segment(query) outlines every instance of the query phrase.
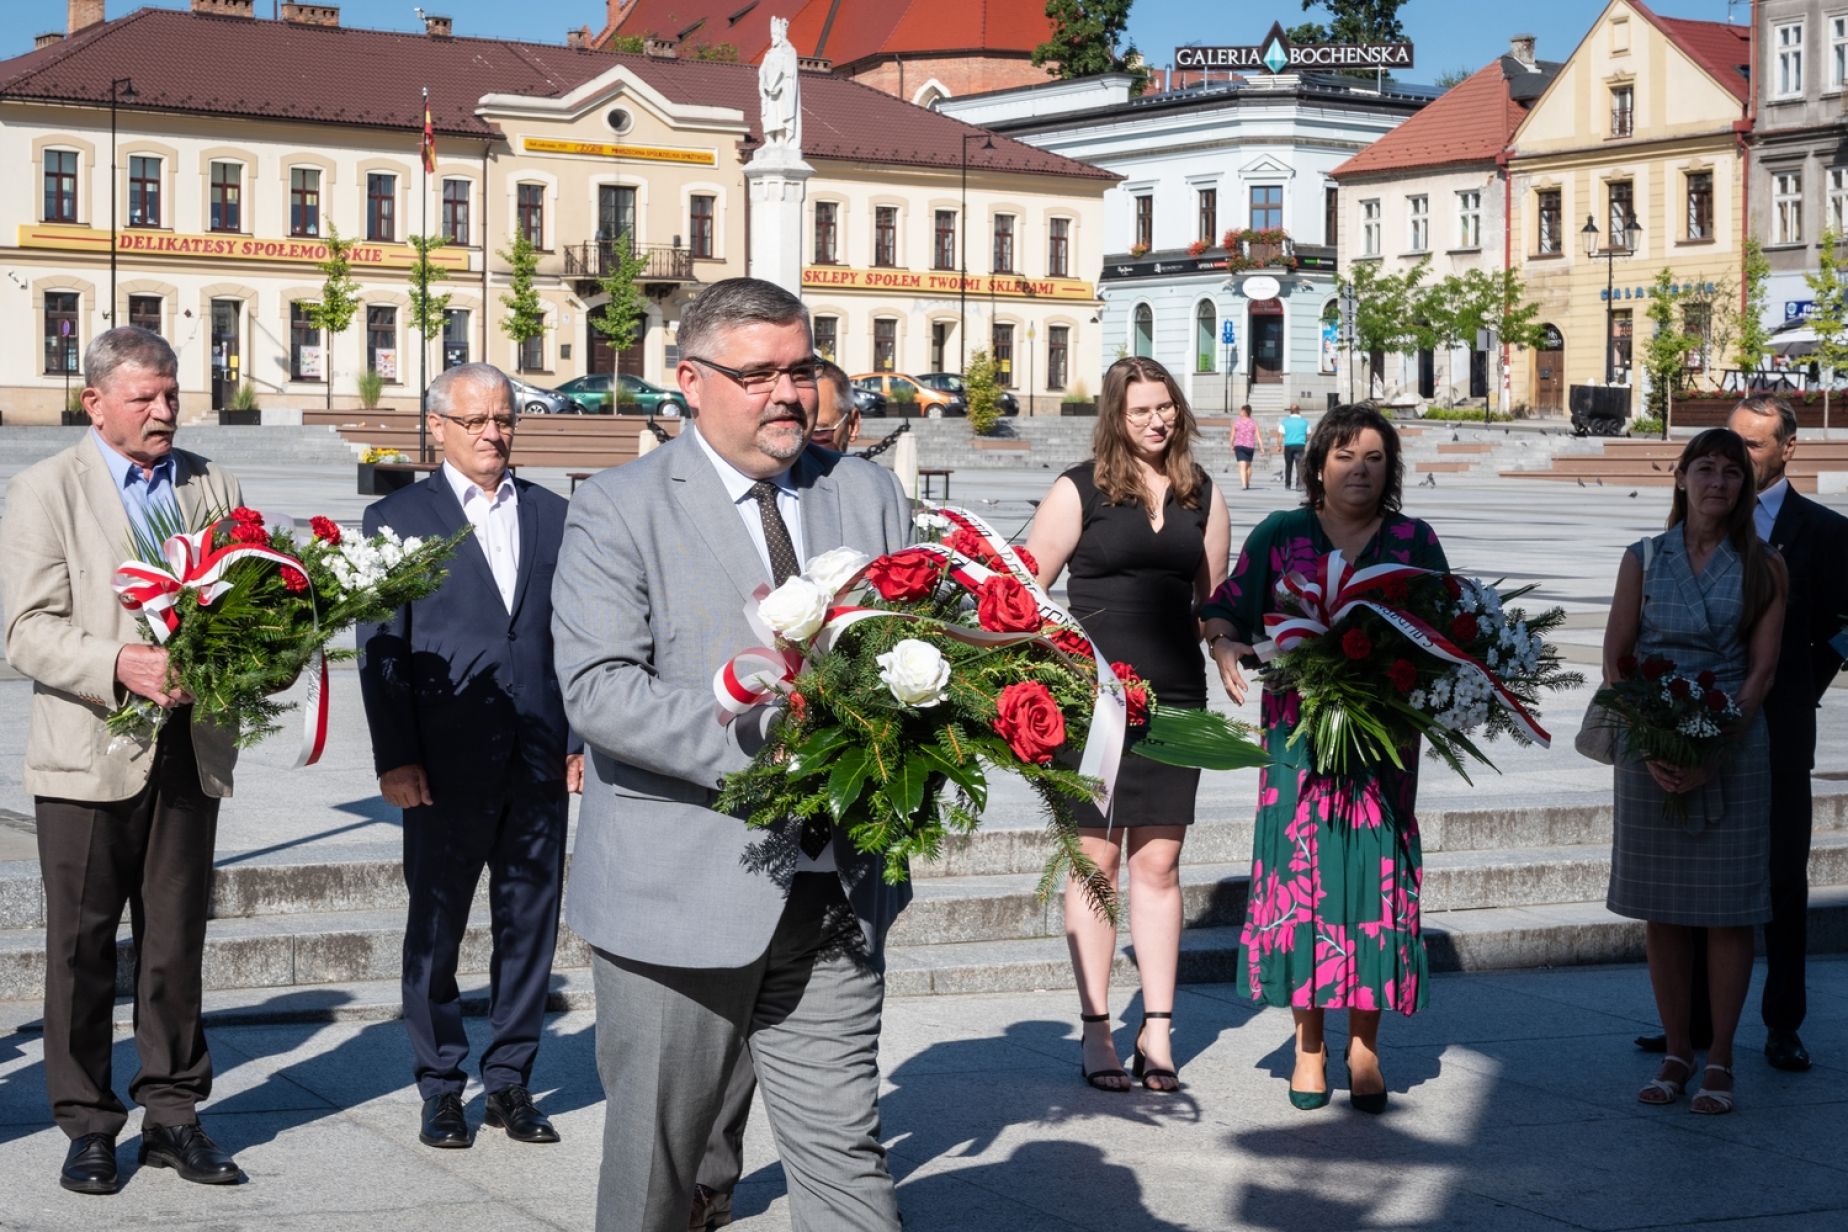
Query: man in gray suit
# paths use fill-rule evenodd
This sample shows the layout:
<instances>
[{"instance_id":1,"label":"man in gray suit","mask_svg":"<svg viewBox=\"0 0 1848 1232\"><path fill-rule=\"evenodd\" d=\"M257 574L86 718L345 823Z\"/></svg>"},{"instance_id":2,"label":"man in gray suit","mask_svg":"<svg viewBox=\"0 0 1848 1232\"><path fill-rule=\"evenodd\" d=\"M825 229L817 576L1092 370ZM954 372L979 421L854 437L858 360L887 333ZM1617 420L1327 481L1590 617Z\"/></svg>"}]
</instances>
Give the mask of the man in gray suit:
<instances>
[{"instance_id":1,"label":"man in gray suit","mask_svg":"<svg viewBox=\"0 0 1848 1232\"><path fill-rule=\"evenodd\" d=\"M898 1206L879 1135L877 1045L883 1001L882 937L911 891L883 884L877 861L856 853L838 828L756 830L710 807L723 776L746 766L779 712L766 708L720 726L710 680L726 657L756 642L743 612L759 585L779 583L810 557L844 545L875 555L904 545L909 535L908 507L892 475L869 463L806 447L816 405L816 363L807 313L797 298L768 282L737 278L712 285L682 316L678 380L698 418L675 440L632 464L602 473L579 489L568 515L553 591L556 659L568 719L592 755L568 892L568 922L594 946L599 1071L608 1103L596 1226L603 1232L681 1232L686 1226L704 1146L737 1060L749 1049L786 1172L795 1229L896 1230Z\"/></svg>"}]
</instances>

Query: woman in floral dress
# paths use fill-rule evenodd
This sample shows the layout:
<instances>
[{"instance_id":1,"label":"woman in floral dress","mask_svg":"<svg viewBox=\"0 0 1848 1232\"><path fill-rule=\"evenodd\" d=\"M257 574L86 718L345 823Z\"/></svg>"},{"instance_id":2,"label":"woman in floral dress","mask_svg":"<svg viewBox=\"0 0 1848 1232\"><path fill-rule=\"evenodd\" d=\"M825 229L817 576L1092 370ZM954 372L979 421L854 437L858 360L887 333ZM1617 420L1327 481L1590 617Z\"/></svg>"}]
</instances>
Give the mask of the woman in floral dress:
<instances>
[{"instance_id":1,"label":"woman in floral dress","mask_svg":"<svg viewBox=\"0 0 1848 1232\"><path fill-rule=\"evenodd\" d=\"M1376 1045L1381 1013L1388 1008L1409 1015L1426 1004L1426 953L1420 931L1419 894L1422 860L1415 808L1417 780L1416 749L1401 754L1406 770L1384 765L1352 780L1316 775L1306 743L1288 744L1300 713L1297 693L1264 691L1261 715L1273 763L1261 776L1248 909L1241 943L1253 999L1293 1009L1297 1052L1289 1096L1297 1108L1318 1108L1329 1102L1323 1011L1345 1008L1349 1022L1348 1071L1351 1103L1363 1111L1380 1112L1387 1098ZM1371 408L1348 406L1329 411L1317 425L1304 457L1305 505L1273 514L1250 533L1232 574L1202 609L1209 648L1230 697L1242 704L1247 688L1240 666L1264 635L1262 616L1276 608L1275 584L1284 574L1311 571L1320 557L1337 548L1357 569L1390 562L1447 571L1445 555L1429 525L1401 514L1402 463L1398 437L1391 424Z\"/></svg>"}]
</instances>

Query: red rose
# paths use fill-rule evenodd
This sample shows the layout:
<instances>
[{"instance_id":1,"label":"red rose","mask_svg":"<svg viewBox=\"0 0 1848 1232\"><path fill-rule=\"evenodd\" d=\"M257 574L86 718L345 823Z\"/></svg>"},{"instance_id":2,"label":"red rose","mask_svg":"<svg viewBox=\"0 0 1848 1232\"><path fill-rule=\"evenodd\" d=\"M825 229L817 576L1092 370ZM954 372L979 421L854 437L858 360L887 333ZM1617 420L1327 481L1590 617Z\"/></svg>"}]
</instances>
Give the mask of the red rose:
<instances>
[{"instance_id":1,"label":"red rose","mask_svg":"<svg viewBox=\"0 0 1848 1232\"><path fill-rule=\"evenodd\" d=\"M1695 681L1702 690L1713 690L1717 682L1717 675L1712 670L1706 670L1699 673Z\"/></svg>"},{"instance_id":2,"label":"red rose","mask_svg":"<svg viewBox=\"0 0 1848 1232\"><path fill-rule=\"evenodd\" d=\"M994 730L1004 738L1015 755L1025 762L1047 764L1065 740L1065 726L1062 714L1047 687L1038 681L1022 681L1006 686L997 699L997 716L993 724Z\"/></svg>"},{"instance_id":3,"label":"red rose","mask_svg":"<svg viewBox=\"0 0 1848 1232\"><path fill-rule=\"evenodd\" d=\"M1463 589L1457 578L1453 575L1446 574L1443 578L1444 587L1449 598L1454 601L1461 598Z\"/></svg>"},{"instance_id":4,"label":"red rose","mask_svg":"<svg viewBox=\"0 0 1848 1232\"><path fill-rule=\"evenodd\" d=\"M339 545L342 540L342 533L338 524L328 517L318 515L311 518L310 524L314 538L332 545Z\"/></svg>"},{"instance_id":5,"label":"red rose","mask_svg":"<svg viewBox=\"0 0 1848 1232\"><path fill-rule=\"evenodd\" d=\"M1467 643L1475 639L1479 633L1479 624L1476 616L1466 613L1462 613L1454 617L1449 628L1450 639L1457 643Z\"/></svg>"},{"instance_id":6,"label":"red rose","mask_svg":"<svg viewBox=\"0 0 1848 1232\"><path fill-rule=\"evenodd\" d=\"M893 601L914 601L928 597L935 587L941 572L941 561L928 553L917 551L903 551L875 559L866 569L865 578L885 599Z\"/></svg>"},{"instance_id":7,"label":"red rose","mask_svg":"<svg viewBox=\"0 0 1848 1232\"><path fill-rule=\"evenodd\" d=\"M1094 650L1090 642L1076 631L1064 627L1050 633L1049 638L1054 645L1067 654L1084 662L1092 662L1094 658Z\"/></svg>"},{"instance_id":8,"label":"red rose","mask_svg":"<svg viewBox=\"0 0 1848 1232\"><path fill-rule=\"evenodd\" d=\"M1355 628L1349 630L1343 637L1341 644L1342 651L1349 659L1357 661L1364 660L1372 654L1373 648L1371 641L1362 630Z\"/></svg>"},{"instance_id":9,"label":"red rose","mask_svg":"<svg viewBox=\"0 0 1848 1232\"><path fill-rule=\"evenodd\" d=\"M264 520L262 513L240 505L232 510L230 516L232 520L240 524L257 525L261 526Z\"/></svg>"},{"instance_id":10,"label":"red rose","mask_svg":"<svg viewBox=\"0 0 1848 1232\"><path fill-rule=\"evenodd\" d=\"M985 562L992 558L992 554L988 548L984 537L967 527L958 527L944 542L950 549L979 562Z\"/></svg>"},{"instance_id":11,"label":"red rose","mask_svg":"<svg viewBox=\"0 0 1848 1232\"><path fill-rule=\"evenodd\" d=\"M269 538L262 525L240 520L231 530L229 536L232 542L240 544L267 544Z\"/></svg>"},{"instance_id":12,"label":"red rose","mask_svg":"<svg viewBox=\"0 0 1848 1232\"><path fill-rule=\"evenodd\" d=\"M1041 628L1042 623L1037 604L1024 585L1010 575L996 574L982 583L977 593L977 615L982 628L995 632L1035 632Z\"/></svg>"},{"instance_id":13,"label":"red rose","mask_svg":"<svg viewBox=\"0 0 1848 1232\"><path fill-rule=\"evenodd\" d=\"M1134 667L1128 661L1116 661L1110 665L1115 674L1126 686L1133 683L1140 683L1142 679Z\"/></svg>"},{"instance_id":14,"label":"red rose","mask_svg":"<svg viewBox=\"0 0 1848 1232\"><path fill-rule=\"evenodd\" d=\"M299 592L307 589L309 584L305 575L300 571L292 567L284 566L280 571L281 579L286 589L292 592Z\"/></svg>"},{"instance_id":15,"label":"red rose","mask_svg":"<svg viewBox=\"0 0 1848 1232\"><path fill-rule=\"evenodd\" d=\"M1705 695L1704 700L1708 708L1715 713L1723 713L1728 707L1730 700L1725 693L1717 690L1710 690Z\"/></svg>"},{"instance_id":16,"label":"red rose","mask_svg":"<svg viewBox=\"0 0 1848 1232\"><path fill-rule=\"evenodd\" d=\"M1684 699L1690 696L1693 690L1693 686L1686 678L1676 677L1670 681L1667 687L1671 697L1678 699Z\"/></svg>"},{"instance_id":17,"label":"red rose","mask_svg":"<svg viewBox=\"0 0 1848 1232\"><path fill-rule=\"evenodd\" d=\"M1382 595L1387 602L1396 606L1405 604L1409 598L1409 585L1403 577L1395 577L1387 581L1382 588Z\"/></svg>"},{"instance_id":18,"label":"red rose","mask_svg":"<svg viewBox=\"0 0 1848 1232\"><path fill-rule=\"evenodd\" d=\"M1638 662L1634 655L1627 654L1620 657L1617 665L1620 675L1626 678L1633 677L1638 671Z\"/></svg>"},{"instance_id":19,"label":"red rose","mask_svg":"<svg viewBox=\"0 0 1848 1232\"><path fill-rule=\"evenodd\" d=\"M1037 559L1023 546L1018 546L1013 550L1029 573L1037 576L1039 569Z\"/></svg>"},{"instance_id":20,"label":"red rose","mask_svg":"<svg viewBox=\"0 0 1848 1232\"><path fill-rule=\"evenodd\" d=\"M791 721L799 725L804 722L806 715L806 699L802 693L792 690L788 695L788 715Z\"/></svg>"},{"instance_id":21,"label":"red rose","mask_svg":"<svg viewBox=\"0 0 1848 1232\"><path fill-rule=\"evenodd\" d=\"M1145 726L1149 723L1148 702L1148 693L1146 687L1140 682L1132 686L1125 686L1125 696L1127 715L1127 725L1132 726Z\"/></svg>"},{"instance_id":22,"label":"red rose","mask_svg":"<svg viewBox=\"0 0 1848 1232\"><path fill-rule=\"evenodd\" d=\"M1417 668L1409 661L1401 657L1395 660L1388 670L1389 681L1398 692L1407 693L1415 687L1418 677Z\"/></svg>"},{"instance_id":23,"label":"red rose","mask_svg":"<svg viewBox=\"0 0 1848 1232\"><path fill-rule=\"evenodd\" d=\"M1666 658L1653 657L1642 664L1641 671L1645 678L1651 681L1659 680L1674 669L1674 663Z\"/></svg>"}]
</instances>

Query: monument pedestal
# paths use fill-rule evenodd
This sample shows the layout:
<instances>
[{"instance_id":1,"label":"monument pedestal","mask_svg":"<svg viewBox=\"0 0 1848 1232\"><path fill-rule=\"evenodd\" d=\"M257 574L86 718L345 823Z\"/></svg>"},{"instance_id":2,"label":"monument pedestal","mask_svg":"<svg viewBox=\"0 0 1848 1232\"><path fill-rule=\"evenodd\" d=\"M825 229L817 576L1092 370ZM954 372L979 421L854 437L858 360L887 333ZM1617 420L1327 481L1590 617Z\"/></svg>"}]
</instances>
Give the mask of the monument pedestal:
<instances>
[{"instance_id":1,"label":"monument pedestal","mask_svg":"<svg viewBox=\"0 0 1848 1232\"><path fill-rule=\"evenodd\" d=\"M798 296L802 294L803 251L803 211L806 195L806 184L815 172L796 151L782 146L761 147L743 169L749 192L750 223L749 276L772 282Z\"/></svg>"}]
</instances>

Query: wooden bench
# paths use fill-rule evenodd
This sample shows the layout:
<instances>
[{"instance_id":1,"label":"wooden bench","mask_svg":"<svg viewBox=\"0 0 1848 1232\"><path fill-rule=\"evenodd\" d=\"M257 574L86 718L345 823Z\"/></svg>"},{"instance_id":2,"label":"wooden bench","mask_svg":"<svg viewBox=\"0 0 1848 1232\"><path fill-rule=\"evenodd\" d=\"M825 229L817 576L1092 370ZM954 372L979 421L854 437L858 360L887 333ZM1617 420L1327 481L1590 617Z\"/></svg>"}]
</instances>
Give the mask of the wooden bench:
<instances>
[{"instance_id":1,"label":"wooden bench","mask_svg":"<svg viewBox=\"0 0 1848 1232\"><path fill-rule=\"evenodd\" d=\"M579 484L583 481L591 477L594 472L586 471L574 471L568 472L567 477L570 483L570 491L574 493Z\"/></svg>"},{"instance_id":2,"label":"wooden bench","mask_svg":"<svg viewBox=\"0 0 1848 1232\"><path fill-rule=\"evenodd\" d=\"M950 496L950 479L954 472L952 468L931 468L919 467L918 472L922 499L928 500L933 498L933 481L941 478L943 490L942 499L948 500Z\"/></svg>"}]
</instances>

